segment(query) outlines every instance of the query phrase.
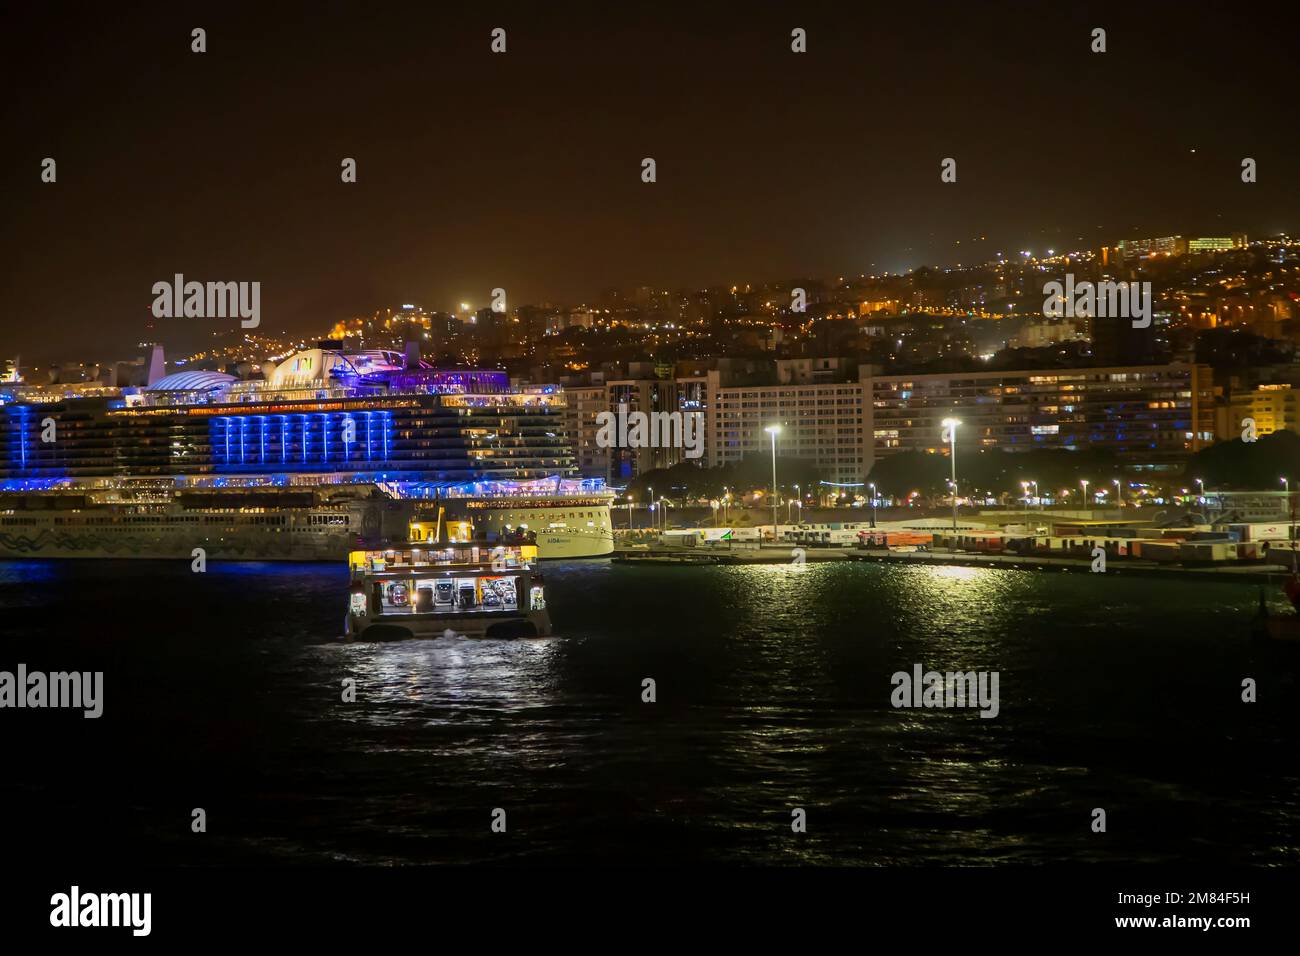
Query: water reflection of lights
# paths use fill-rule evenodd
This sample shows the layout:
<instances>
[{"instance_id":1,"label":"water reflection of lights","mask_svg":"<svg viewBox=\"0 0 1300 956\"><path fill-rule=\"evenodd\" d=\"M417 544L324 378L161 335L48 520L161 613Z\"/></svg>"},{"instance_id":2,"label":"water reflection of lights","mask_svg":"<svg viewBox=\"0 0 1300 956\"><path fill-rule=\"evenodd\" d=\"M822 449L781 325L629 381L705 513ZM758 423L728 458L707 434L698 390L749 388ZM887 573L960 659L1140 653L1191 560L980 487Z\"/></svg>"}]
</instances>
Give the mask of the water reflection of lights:
<instances>
[{"instance_id":1,"label":"water reflection of lights","mask_svg":"<svg viewBox=\"0 0 1300 956\"><path fill-rule=\"evenodd\" d=\"M345 649L349 653L348 676L356 679L357 703L378 705L378 709L363 706L354 712L357 720L379 724L408 720L412 709L500 712L525 710L554 703L549 676L561 645L558 638L503 640L456 637L438 639L352 646Z\"/></svg>"},{"instance_id":2,"label":"water reflection of lights","mask_svg":"<svg viewBox=\"0 0 1300 956\"><path fill-rule=\"evenodd\" d=\"M941 581L945 579L963 581L977 580L982 578L987 581L990 569L962 566L937 566L927 569L931 576Z\"/></svg>"},{"instance_id":3,"label":"water reflection of lights","mask_svg":"<svg viewBox=\"0 0 1300 956\"><path fill-rule=\"evenodd\" d=\"M890 584L892 612L911 633L939 641L951 651L963 644L983 645L1008 627L1007 618L1018 613L1021 617L1032 616L1036 609L1023 607L1025 593L1035 591L1035 575L1018 570L956 566L911 566L883 569Z\"/></svg>"},{"instance_id":4,"label":"water reflection of lights","mask_svg":"<svg viewBox=\"0 0 1300 956\"><path fill-rule=\"evenodd\" d=\"M827 570L833 563L823 562L809 564L790 562L776 564L722 566L718 569L723 575L730 593L754 608L763 607L775 601L787 606L803 606L827 580Z\"/></svg>"},{"instance_id":5,"label":"water reflection of lights","mask_svg":"<svg viewBox=\"0 0 1300 956\"><path fill-rule=\"evenodd\" d=\"M972 611L989 611L1010 591L1015 590L1020 572L1013 570L958 566L909 567L905 580L907 585L915 589L919 596L938 605L960 603Z\"/></svg>"}]
</instances>

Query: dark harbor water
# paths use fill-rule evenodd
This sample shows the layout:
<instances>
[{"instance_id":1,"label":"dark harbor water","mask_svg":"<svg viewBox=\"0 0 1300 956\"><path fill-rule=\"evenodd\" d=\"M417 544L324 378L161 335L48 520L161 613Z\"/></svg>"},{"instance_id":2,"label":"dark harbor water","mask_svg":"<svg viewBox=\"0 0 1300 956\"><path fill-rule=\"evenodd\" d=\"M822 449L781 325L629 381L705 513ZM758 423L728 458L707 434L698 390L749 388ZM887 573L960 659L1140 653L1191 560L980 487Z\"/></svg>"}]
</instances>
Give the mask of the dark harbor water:
<instances>
[{"instance_id":1,"label":"dark harbor water","mask_svg":"<svg viewBox=\"0 0 1300 956\"><path fill-rule=\"evenodd\" d=\"M1257 588L1091 575L845 564L738 568L638 568L588 561L544 566L555 638L519 641L453 639L378 645L322 645L341 631L346 572L326 565L216 565L192 575L186 562L0 563L0 670L104 670L104 717L87 721L77 712L2 710L0 795L10 852L67 853L71 859L149 863L578 863L972 864L1073 861L1293 864L1300 861L1298 647L1261 645L1248 637ZM890 675L917 664L927 669L1000 671L1000 712L892 709ZM1108 833L1090 832L1092 807L1107 809ZM1259 703L1241 702L1242 678L1258 680ZM807 810L808 833L791 833L791 808ZM192 808L206 809L208 833L191 833ZM490 832L494 807L507 810L507 833ZM357 679L357 703L341 702L343 679ZM657 681L657 703L640 700L645 677Z\"/></svg>"}]
</instances>

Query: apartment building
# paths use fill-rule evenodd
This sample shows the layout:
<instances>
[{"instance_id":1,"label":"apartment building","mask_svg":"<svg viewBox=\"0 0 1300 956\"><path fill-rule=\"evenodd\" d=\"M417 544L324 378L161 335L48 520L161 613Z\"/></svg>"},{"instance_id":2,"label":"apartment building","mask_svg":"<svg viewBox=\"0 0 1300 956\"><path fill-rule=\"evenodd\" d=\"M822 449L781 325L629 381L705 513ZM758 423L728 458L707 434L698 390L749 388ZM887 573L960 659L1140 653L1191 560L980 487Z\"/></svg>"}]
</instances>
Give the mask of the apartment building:
<instances>
[{"instance_id":1,"label":"apartment building","mask_svg":"<svg viewBox=\"0 0 1300 956\"><path fill-rule=\"evenodd\" d=\"M777 457L799 458L815 463L826 481L849 484L863 482L871 464L869 434L870 421L864 381L841 381L812 384L785 384L724 386L713 372L707 387L711 402L707 418L705 458L711 468L737 462L747 455L770 454L772 438L765 430L769 425L780 425L776 438Z\"/></svg>"},{"instance_id":2,"label":"apartment building","mask_svg":"<svg viewBox=\"0 0 1300 956\"><path fill-rule=\"evenodd\" d=\"M565 429L573 444L575 459L580 475L585 478L609 478L611 448L601 448L597 440L598 425L595 417L599 412L610 408L605 384L565 386L564 390L567 400L564 415Z\"/></svg>"},{"instance_id":3,"label":"apartment building","mask_svg":"<svg viewBox=\"0 0 1300 956\"><path fill-rule=\"evenodd\" d=\"M708 468L738 462L747 454L770 454L771 438L764 429L773 424L782 426L777 439L777 456L805 458L818 466L827 480L848 483L861 482L869 466L864 387L860 380L847 380L859 371L840 359L782 360L763 374L746 364L711 363L683 364L672 378L623 378L599 384L565 385L568 400L567 425L582 474L619 484L655 468L671 467L687 458L681 447L599 448L597 414L626 404L629 411L701 414L704 424L704 454L697 460Z\"/></svg>"},{"instance_id":4,"label":"apartment building","mask_svg":"<svg viewBox=\"0 0 1300 956\"><path fill-rule=\"evenodd\" d=\"M1252 390L1234 395L1231 400L1222 407L1216 431L1220 441L1240 438L1247 425L1247 420L1253 424L1256 437L1261 437L1282 430L1300 431L1300 409L1297 405L1298 391L1290 384L1262 384Z\"/></svg>"},{"instance_id":5,"label":"apartment building","mask_svg":"<svg viewBox=\"0 0 1300 956\"><path fill-rule=\"evenodd\" d=\"M870 379L872 457L881 458L908 450L944 453L942 419L954 417L961 421L958 442L963 448L1008 450L1110 448L1138 467L1173 468L1187 455L1214 440L1215 412L1210 368L1204 366L1175 364L1098 368L881 376Z\"/></svg>"},{"instance_id":6,"label":"apartment building","mask_svg":"<svg viewBox=\"0 0 1300 956\"><path fill-rule=\"evenodd\" d=\"M699 413L704 417L704 451L698 462L711 468L736 463L749 455L770 456L772 438L765 428L778 424L777 455L815 463L825 480L843 484L863 483L875 461L907 450L946 454L941 422L944 418L958 417L960 448L1007 450L1110 448L1135 468L1168 470L1223 432L1223 409L1216 409L1210 368L1184 364L874 376L871 367L800 361L764 374L706 367L676 369L681 377L660 379L620 379L597 385L569 387L569 423L581 474L621 483L654 468L668 467L686 459L681 448L599 448L595 414L627 404L631 411ZM1263 435L1283 421L1295 422L1294 397L1262 392L1250 405Z\"/></svg>"}]
</instances>

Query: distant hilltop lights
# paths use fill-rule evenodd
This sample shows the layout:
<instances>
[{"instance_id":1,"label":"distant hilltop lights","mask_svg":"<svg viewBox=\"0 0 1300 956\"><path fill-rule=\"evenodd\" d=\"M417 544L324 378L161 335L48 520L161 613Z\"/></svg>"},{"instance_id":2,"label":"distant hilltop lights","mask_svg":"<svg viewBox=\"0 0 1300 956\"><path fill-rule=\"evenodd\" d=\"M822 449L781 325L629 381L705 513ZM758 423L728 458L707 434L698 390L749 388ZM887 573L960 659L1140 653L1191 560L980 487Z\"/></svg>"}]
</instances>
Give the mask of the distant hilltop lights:
<instances>
[{"instance_id":1,"label":"distant hilltop lights","mask_svg":"<svg viewBox=\"0 0 1300 956\"><path fill-rule=\"evenodd\" d=\"M1236 327L1275 339L1276 323L1295 322L1300 295L1300 243L1282 233L1251 239L1240 232L1099 239L1094 247L1053 233L1050 244L992 250L996 243L965 236L957 248L989 249L989 262L917 266L901 272L875 267L822 279L810 276L709 286L607 288L577 304L513 304L508 311L493 309L486 289L459 295L439 311L420 304L419 297L364 314L333 319L320 331L357 349L404 349L414 341L438 366L505 367L522 380L545 380L545 369L584 365L593 370L612 361L653 361L668 355L785 356L852 353L889 368L959 357L986 362L1003 348L1047 347L1047 324L1101 316L1102 303L1070 302L1091 293L1106 304L1106 317L1119 316L1122 298L1129 318L1146 328L1147 297L1131 302L1133 290L1118 284L1152 280L1151 327L1160 329L1153 340L1163 355L1176 343L1163 336L1186 328ZM191 334L197 339L173 364L228 372L241 379L254 379L316 339L262 320L260 282L208 280L179 273L153 284L150 312L147 341ZM45 359L35 367L27 354L21 371L0 366L0 383L138 385L140 376L126 369L138 357L77 363ZM1011 328L995 337L991 326L979 324L965 330L972 342L942 342L938 328L885 328L892 320L941 318L959 320L1031 319L1041 316L1030 331ZM1061 331L1057 357L1069 361L1071 348L1085 360L1097 326L1076 321L1074 335ZM1048 280L1061 282L1060 315L1047 293L1037 293ZM1107 282L1122 290L1111 309ZM1074 296L1065 289L1067 273L1075 274Z\"/></svg>"}]
</instances>

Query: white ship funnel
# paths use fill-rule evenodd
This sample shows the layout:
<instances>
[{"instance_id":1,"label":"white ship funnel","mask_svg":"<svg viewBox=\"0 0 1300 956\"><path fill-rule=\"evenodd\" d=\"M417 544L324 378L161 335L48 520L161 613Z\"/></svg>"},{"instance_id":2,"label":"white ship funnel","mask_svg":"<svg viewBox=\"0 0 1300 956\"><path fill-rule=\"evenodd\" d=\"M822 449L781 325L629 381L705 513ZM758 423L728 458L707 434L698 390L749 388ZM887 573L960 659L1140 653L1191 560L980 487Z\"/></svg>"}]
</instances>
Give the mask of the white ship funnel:
<instances>
[{"instance_id":1,"label":"white ship funnel","mask_svg":"<svg viewBox=\"0 0 1300 956\"><path fill-rule=\"evenodd\" d=\"M152 348L149 364L146 385L152 385L166 376L165 360L163 347L159 344L155 344Z\"/></svg>"}]
</instances>

